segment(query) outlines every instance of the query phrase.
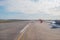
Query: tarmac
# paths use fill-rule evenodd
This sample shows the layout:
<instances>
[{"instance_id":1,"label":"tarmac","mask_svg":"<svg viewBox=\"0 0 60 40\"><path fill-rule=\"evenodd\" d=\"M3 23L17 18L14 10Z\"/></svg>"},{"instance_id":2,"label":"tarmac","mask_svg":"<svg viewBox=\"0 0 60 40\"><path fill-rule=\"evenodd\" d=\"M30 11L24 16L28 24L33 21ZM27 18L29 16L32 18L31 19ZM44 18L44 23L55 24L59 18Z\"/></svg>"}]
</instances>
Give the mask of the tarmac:
<instances>
[{"instance_id":1,"label":"tarmac","mask_svg":"<svg viewBox=\"0 0 60 40\"><path fill-rule=\"evenodd\" d=\"M5 23L0 23L0 40L60 40L60 28L54 29L51 28L51 24L50 26L47 22L44 22L40 23L40 21L30 21L32 22L26 21L20 21L18 22Z\"/></svg>"},{"instance_id":2,"label":"tarmac","mask_svg":"<svg viewBox=\"0 0 60 40\"><path fill-rule=\"evenodd\" d=\"M49 24L45 22L41 23L38 21L39 22L34 22L28 27L20 38L19 40L60 40L60 28L56 29L52 29L50 25Z\"/></svg>"},{"instance_id":3,"label":"tarmac","mask_svg":"<svg viewBox=\"0 0 60 40\"><path fill-rule=\"evenodd\" d=\"M27 21L17 21L15 22L4 23L0 23L0 40L17 40L17 37L20 32L29 22Z\"/></svg>"}]
</instances>

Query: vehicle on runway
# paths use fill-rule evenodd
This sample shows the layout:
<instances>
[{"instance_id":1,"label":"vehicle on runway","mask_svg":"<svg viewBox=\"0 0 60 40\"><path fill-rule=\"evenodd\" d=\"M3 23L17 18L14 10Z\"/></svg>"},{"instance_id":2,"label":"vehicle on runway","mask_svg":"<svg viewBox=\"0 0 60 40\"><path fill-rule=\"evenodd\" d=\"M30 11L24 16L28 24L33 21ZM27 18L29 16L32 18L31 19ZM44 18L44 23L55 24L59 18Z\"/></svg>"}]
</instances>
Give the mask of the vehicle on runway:
<instances>
[{"instance_id":1,"label":"vehicle on runway","mask_svg":"<svg viewBox=\"0 0 60 40\"><path fill-rule=\"evenodd\" d=\"M40 23L43 23L43 20L41 19L39 19Z\"/></svg>"},{"instance_id":2,"label":"vehicle on runway","mask_svg":"<svg viewBox=\"0 0 60 40\"><path fill-rule=\"evenodd\" d=\"M52 28L60 28L60 20L55 20L55 23L51 23Z\"/></svg>"}]
</instances>

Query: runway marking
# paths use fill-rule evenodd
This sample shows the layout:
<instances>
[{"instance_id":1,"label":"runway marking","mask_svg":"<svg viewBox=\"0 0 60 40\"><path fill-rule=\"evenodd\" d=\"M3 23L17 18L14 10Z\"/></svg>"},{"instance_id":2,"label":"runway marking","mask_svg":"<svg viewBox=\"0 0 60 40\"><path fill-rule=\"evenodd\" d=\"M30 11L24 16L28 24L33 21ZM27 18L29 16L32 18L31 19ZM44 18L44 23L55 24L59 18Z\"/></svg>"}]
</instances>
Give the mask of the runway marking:
<instances>
[{"instance_id":1,"label":"runway marking","mask_svg":"<svg viewBox=\"0 0 60 40\"><path fill-rule=\"evenodd\" d=\"M26 30L31 24L30 22L29 24L28 24L20 31L20 35L18 36L17 40L20 40Z\"/></svg>"}]
</instances>

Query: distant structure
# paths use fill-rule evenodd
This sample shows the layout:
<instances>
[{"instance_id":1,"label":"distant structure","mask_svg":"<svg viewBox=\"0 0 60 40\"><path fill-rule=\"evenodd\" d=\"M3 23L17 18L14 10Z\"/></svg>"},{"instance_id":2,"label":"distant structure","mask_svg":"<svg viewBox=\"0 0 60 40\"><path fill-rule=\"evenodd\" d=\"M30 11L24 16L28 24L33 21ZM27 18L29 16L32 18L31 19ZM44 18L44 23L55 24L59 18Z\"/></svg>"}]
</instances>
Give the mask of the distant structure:
<instances>
[{"instance_id":1,"label":"distant structure","mask_svg":"<svg viewBox=\"0 0 60 40\"><path fill-rule=\"evenodd\" d=\"M59 24L60 26L60 20L55 20L56 23L54 24Z\"/></svg>"},{"instance_id":2,"label":"distant structure","mask_svg":"<svg viewBox=\"0 0 60 40\"><path fill-rule=\"evenodd\" d=\"M39 19L40 23L43 23L43 20L41 19Z\"/></svg>"}]
</instances>

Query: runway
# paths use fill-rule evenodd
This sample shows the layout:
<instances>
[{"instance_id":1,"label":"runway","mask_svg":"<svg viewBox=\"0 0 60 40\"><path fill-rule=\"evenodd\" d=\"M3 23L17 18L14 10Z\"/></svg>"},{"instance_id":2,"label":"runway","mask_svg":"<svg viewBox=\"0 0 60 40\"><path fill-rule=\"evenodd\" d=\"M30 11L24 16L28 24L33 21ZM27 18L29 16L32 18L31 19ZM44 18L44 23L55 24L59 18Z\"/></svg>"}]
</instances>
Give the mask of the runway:
<instances>
[{"instance_id":1,"label":"runway","mask_svg":"<svg viewBox=\"0 0 60 40\"><path fill-rule=\"evenodd\" d=\"M35 21L37 22L33 22L26 30L23 35L20 39L21 40L60 40L60 28L54 29L51 28L51 24L50 26L49 24L45 22L41 23L38 21L39 22Z\"/></svg>"},{"instance_id":2,"label":"runway","mask_svg":"<svg viewBox=\"0 0 60 40\"><path fill-rule=\"evenodd\" d=\"M0 40L16 40L17 37L20 32L26 25L30 23L29 21L16 21L16 22L4 23L0 23Z\"/></svg>"},{"instance_id":3,"label":"runway","mask_svg":"<svg viewBox=\"0 0 60 40\"><path fill-rule=\"evenodd\" d=\"M0 23L0 40L60 40L60 28L54 29L51 28L51 24L50 26L47 22L40 23L40 21L18 21L18 22L4 23Z\"/></svg>"}]
</instances>

